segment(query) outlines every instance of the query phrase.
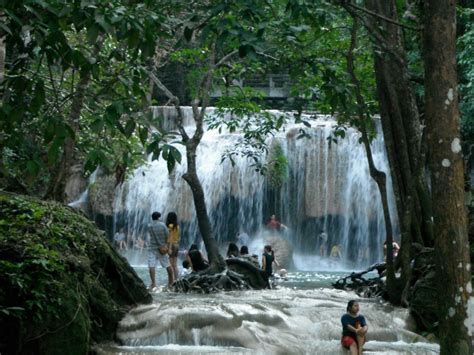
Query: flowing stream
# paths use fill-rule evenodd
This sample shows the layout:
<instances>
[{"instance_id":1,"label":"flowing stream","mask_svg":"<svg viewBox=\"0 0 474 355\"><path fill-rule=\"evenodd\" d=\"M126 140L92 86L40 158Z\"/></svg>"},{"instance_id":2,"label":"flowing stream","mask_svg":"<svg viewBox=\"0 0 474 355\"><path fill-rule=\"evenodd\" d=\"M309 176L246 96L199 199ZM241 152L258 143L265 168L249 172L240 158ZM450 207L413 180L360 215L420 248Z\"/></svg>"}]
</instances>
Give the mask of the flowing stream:
<instances>
[{"instance_id":1,"label":"flowing stream","mask_svg":"<svg viewBox=\"0 0 474 355\"><path fill-rule=\"evenodd\" d=\"M154 304L140 306L130 311L120 323L117 334L118 343L102 344L95 349L99 355L118 354L147 354L154 353L167 354L208 353L231 354L347 354L340 345L341 328L340 320L349 299L358 298L352 293L331 289L329 284L342 275L340 272L289 272L288 281L281 281L276 289L260 291L238 291L208 295L178 294L160 291L153 294ZM364 354L439 354L439 346L412 332L412 322L406 309L396 308L376 299L360 299L361 312L366 317L369 327L368 340ZM147 282L147 268L138 266L137 271ZM159 283L163 284L166 277L162 270L158 274Z\"/></svg>"}]
</instances>

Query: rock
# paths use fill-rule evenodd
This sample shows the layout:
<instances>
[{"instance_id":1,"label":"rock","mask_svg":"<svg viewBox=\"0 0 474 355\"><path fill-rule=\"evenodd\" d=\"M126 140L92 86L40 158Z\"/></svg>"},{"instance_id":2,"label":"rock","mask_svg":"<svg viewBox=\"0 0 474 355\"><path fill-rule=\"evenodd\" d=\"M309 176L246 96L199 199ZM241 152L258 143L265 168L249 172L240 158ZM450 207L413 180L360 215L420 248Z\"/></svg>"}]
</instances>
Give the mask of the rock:
<instances>
[{"instance_id":1,"label":"rock","mask_svg":"<svg viewBox=\"0 0 474 355\"><path fill-rule=\"evenodd\" d=\"M89 206L93 214L100 214L104 216L113 216L114 212L115 190L116 183L114 175L105 175L97 178L94 183L90 185L89 190Z\"/></svg>"},{"instance_id":2,"label":"rock","mask_svg":"<svg viewBox=\"0 0 474 355\"><path fill-rule=\"evenodd\" d=\"M83 163L75 163L71 168L71 175L67 181L65 188L66 201L69 203L74 201L78 199L83 191L87 188L88 181L83 175Z\"/></svg>"},{"instance_id":3,"label":"rock","mask_svg":"<svg viewBox=\"0 0 474 355\"><path fill-rule=\"evenodd\" d=\"M0 297L0 353L55 354L88 354L91 343L113 339L118 322L129 308L140 303L148 303L152 300L143 283L123 257L119 255L92 222L71 209L56 203L40 201L31 198L0 192Z\"/></svg>"}]
</instances>

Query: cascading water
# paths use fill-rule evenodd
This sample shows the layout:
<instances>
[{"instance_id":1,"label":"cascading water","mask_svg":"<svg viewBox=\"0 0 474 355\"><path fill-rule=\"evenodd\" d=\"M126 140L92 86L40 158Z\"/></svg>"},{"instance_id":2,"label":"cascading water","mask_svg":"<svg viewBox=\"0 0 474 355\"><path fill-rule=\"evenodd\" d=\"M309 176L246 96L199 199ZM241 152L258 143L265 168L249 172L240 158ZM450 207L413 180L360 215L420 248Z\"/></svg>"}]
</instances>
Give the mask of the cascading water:
<instances>
[{"instance_id":1,"label":"cascading water","mask_svg":"<svg viewBox=\"0 0 474 355\"><path fill-rule=\"evenodd\" d=\"M206 131L197 152L198 175L203 186L208 210L217 240L222 244L235 240L236 232L243 231L254 236L272 213L290 228L288 233L297 251L304 251L308 254L316 254L318 249L318 235L325 230L329 238L327 248L340 243L345 261L362 266L383 259L382 245L385 232L380 197L375 183L370 177L364 148L359 142L359 133L349 128L344 139L335 144L327 140L336 124L332 117L318 116L311 123L311 129L301 125L289 124L268 141L269 146L280 144L288 161L288 178L281 187L274 189L268 183L268 179L256 172L251 160L242 157L234 159L234 166L227 160L221 163L222 153L236 145L241 138L241 134L219 133L214 130ZM183 162L175 167L172 173L168 174L166 162L161 159L141 166L118 192L115 203L116 230L124 227L133 239L145 238L145 229L152 211L160 211L165 216L168 211L177 211L183 233L182 247L186 247L199 237L191 191L182 177L186 169L185 154L183 155ZM371 143L376 166L383 171L388 171L384 145L380 135ZM173 129L174 108L162 107L154 109L155 116L163 117L165 128ZM192 109L183 107L184 122L190 132L192 124ZM301 128L305 129L310 138L297 139ZM390 190L389 198L393 207L393 196ZM208 109L209 114L213 115L213 109ZM184 153L184 148L178 147Z\"/></svg>"},{"instance_id":2,"label":"cascading water","mask_svg":"<svg viewBox=\"0 0 474 355\"><path fill-rule=\"evenodd\" d=\"M288 179L276 188L269 183L269 179L256 172L250 160L236 157L233 165L228 161L221 162L222 153L238 144L241 135L206 131L199 147L197 165L215 235L221 245L234 240L236 232L245 231L253 237L249 244L250 252L259 252L264 242L260 229L270 214L276 214L288 228L285 243L292 242L295 249L294 262L297 269L314 271L290 271L287 281L281 280L277 289L258 291L238 291L214 294L178 294L171 292L155 292L153 304L138 307L130 311L119 324L115 342L96 345L94 349L99 355L160 353L169 354L204 353L227 354L346 354L340 344L341 329L340 320L348 300L354 297L353 293L331 289L331 283L344 274L335 270L334 262L316 257L319 248L317 235L324 230L328 235L328 246L341 244L346 266L361 266L382 259L382 243L385 233L380 199L377 188L369 175L365 153L356 131L348 129L346 137L337 144L329 144L328 138L336 123L331 118L319 116L311 124L311 128L290 124L268 142L269 146L279 145L288 161ZM145 238L147 225L152 211L168 212L176 210L181 222L183 248L198 238L198 228L190 189L181 177L186 169L185 160L169 175L165 161L157 160L138 168L128 182L117 191L115 202L115 230L124 228L132 239ZM439 346L412 332L408 310L393 307L377 299L360 300L362 311L370 325L365 353L404 354L434 354L439 352ZM372 144L375 163L380 170L388 171L383 143L379 136ZM165 129L173 129L173 108L157 108L154 113L164 118ZM142 265L144 253L140 253L142 259L138 262L127 256L145 282L148 282L147 268ZM166 270L157 269L158 285L166 284ZM191 109L185 107L183 114L189 127L192 122ZM297 139L301 128L305 129L311 139ZM390 202L393 208L393 197L390 191Z\"/></svg>"},{"instance_id":3,"label":"cascading water","mask_svg":"<svg viewBox=\"0 0 474 355\"><path fill-rule=\"evenodd\" d=\"M150 305L139 306L128 313L119 324L117 332L118 344L102 344L93 349L100 355L125 354L186 354L190 353L213 354L347 354L340 345L341 329L340 319L350 298L354 297L353 293L327 288L317 288L328 284L336 275L298 272L289 274L289 280L282 283L278 289L259 291L237 291L214 294L178 294L159 292L154 294L155 302ZM406 309L394 307L377 299L360 299L361 313L366 317L369 328L364 354L439 354L439 346L413 332L413 324Z\"/></svg>"}]
</instances>

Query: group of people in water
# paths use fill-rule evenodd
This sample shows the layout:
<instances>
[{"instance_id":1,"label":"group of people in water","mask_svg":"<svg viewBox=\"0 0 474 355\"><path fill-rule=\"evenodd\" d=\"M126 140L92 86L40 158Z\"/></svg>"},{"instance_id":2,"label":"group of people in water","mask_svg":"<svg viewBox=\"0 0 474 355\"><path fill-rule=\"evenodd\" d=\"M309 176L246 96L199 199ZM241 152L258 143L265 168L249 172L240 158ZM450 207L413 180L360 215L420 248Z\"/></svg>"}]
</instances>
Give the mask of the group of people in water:
<instances>
[{"instance_id":1,"label":"group of people in water","mask_svg":"<svg viewBox=\"0 0 474 355\"><path fill-rule=\"evenodd\" d=\"M180 277L177 265L181 235L177 216L175 212L168 213L165 222L160 221L161 212L153 212L151 216L152 220L147 229L149 234L148 251L148 265L151 282L150 290L156 289L156 267L158 263L168 272L168 285L170 286ZM350 351L351 355L361 355L363 348L368 328L365 318L359 314L359 303L351 299L347 306L347 313L341 317L342 332L341 345ZM273 275L273 264L280 266L270 245L265 245L260 263L256 254L249 255L248 243L250 239L246 233L241 233L236 237L240 247L235 243L229 243L226 258L239 258L248 261L258 268L269 278ZM208 268L209 264L196 244L192 244L186 253L182 264L183 268L181 276L194 272L202 271ZM279 230L286 227L279 222L272 216L267 226ZM121 243L126 239L121 237L116 242ZM286 270L282 269L280 273L286 274ZM124 246L119 244L120 249Z\"/></svg>"},{"instance_id":2,"label":"group of people in water","mask_svg":"<svg viewBox=\"0 0 474 355\"><path fill-rule=\"evenodd\" d=\"M153 212L151 216L152 220L147 229L149 237L148 246L148 255L147 260L151 282L150 287L151 290L156 289L156 267L159 263L167 272L168 276L168 286L171 286L180 276L177 264L179 254L180 232L177 215L175 212L168 213L165 223L160 220L161 216L161 212ZM270 245L265 245L262 256L261 265L256 254L249 255L249 250L247 245L241 245L240 250L236 243L230 243L228 247L227 258L239 258L247 261L251 263L257 268L262 269L265 276L269 279L273 274L273 264L280 266ZM202 271L209 267L209 263L203 255L196 244L192 244L184 255L182 276L192 272L197 272ZM250 239L246 233L240 233L237 238L239 242L249 242ZM286 276L286 270L282 269L278 274Z\"/></svg>"}]
</instances>

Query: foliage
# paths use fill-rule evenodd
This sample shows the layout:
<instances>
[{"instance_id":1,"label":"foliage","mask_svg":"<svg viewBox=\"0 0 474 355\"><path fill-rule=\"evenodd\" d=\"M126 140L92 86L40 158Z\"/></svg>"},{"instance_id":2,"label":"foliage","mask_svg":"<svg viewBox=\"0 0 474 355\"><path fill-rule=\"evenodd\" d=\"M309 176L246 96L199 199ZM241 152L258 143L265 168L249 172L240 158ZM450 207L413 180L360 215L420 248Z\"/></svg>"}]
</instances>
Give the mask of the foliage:
<instances>
[{"instance_id":1,"label":"foliage","mask_svg":"<svg viewBox=\"0 0 474 355\"><path fill-rule=\"evenodd\" d=\"M460 78L459 89L461 101L460 100L461 120L461 130L463 138L464 148L467 155L471 157L470 167L472 163L474 140L474 60L474 8L459 8L458 11L460 23L464 26L464 32L458 39L458 59Z\"/></svg>"},{"instance_id":2,"label":"foliage","mask_svg":"<svg viewBox=\"0 0 474 355\"><path fill-rule=\"evenodd\" d=\"M57 169L66 139L74 140L78 149L78 159L85 161L85 170L91 172L99 164L112 172L117 166L132 167L143 159L142 145L147 145L149 133L153 125L146 111L148 90L143 84L147 79L147 65L149 58L153 56L158 36L167 36L163 24L167 9L166 2L159 5L149 0L135 5L121 0L107 2L92 0L79 2L26 0L13 2L1 1L5 17L1 30L6 37L6 66L5 87L0 108L0 144L3 166L2 173L12 176L30 192L42 193ZM79 122L71 121L72 106L82 79L87 78L85 98Z\"/></svg>"},{"instance_id":3,"label":"foliage","mask_svg":"<svg viewBox=\"0 0 474 355\"><path fill-rule=\"evenodd\" d=\"M121 306L147 301L149 296L143 284L133 272L127 262L117 254L106 240L102 232L98 231L92 222L70 209L54 203L40 202L31 198L0 193L0 281L2 285L0 292L0 324L3 330L7 326L20 325L18 330L24 333L18 337L25 339L47 338L47 333L57 338L59 329L64 329L71 325L73 331L79 327L85 331L84 339L90 339L89 330L94 338L112 337L116 324L125 311ZM0 338L0 346L4 339L5 332Z\"/></svg>"},{"instance_id":4,"label":"foliage","mask_svg":"<svg viewBox=\"0 0 474 355\"><path fill-rule=\"evenodd\" d=\"M269 159L267 176L270 187L274 188L278 188L282 186L288 179L288 160L280 143L275 143L272 147L269 154Z\"/></svg>"}]
</instances>

